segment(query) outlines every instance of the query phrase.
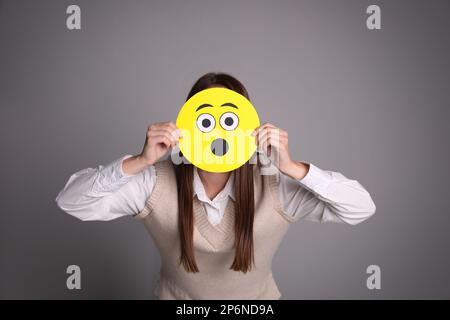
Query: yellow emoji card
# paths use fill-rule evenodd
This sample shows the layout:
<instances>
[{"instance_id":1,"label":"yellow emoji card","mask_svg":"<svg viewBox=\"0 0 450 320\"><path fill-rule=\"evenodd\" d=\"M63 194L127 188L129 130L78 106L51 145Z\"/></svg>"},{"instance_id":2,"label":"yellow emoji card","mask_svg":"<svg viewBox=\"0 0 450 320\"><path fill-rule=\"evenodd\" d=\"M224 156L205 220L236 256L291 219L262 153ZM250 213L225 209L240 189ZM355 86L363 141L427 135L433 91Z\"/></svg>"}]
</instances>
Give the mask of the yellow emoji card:
<instances>
[{"instance_id":1,"label":"yellow emoji card","mask_svg":"<svg viewBox=\"0 0 450 320\"><path fill-rule=\"evenodd\" d=\"M224 88L211 88L200 91L189 99L182 107L175 122L182 134L179 143L180 149L186 159L200 169L211 172L227 172L238 168L250 159L256 150L255 137L251 134L260 124L258 114L249 100L235 91Z\"/></svg>"}]
</instances>

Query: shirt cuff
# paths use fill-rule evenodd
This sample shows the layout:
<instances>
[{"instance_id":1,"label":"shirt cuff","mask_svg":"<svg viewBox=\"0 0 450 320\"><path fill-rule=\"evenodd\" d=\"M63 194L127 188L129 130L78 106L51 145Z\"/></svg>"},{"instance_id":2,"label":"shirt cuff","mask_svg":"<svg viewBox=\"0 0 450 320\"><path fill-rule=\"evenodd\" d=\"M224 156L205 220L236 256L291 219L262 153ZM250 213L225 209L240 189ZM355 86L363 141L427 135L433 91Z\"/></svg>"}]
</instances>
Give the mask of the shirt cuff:
<instances>
[{"instance_id":1,"label":"shirt cuff","mask_svg":"<svg viewBox=\"0 0 450 320\"><path fill-rule=\"evenodd\" d=\"M112 191L116 189L122 185L130 179L134 175L129 175L124 173L122 167L122 162L133 155L126 155L118 159L105 166L100 166L99 175L96 183L95 190L98 191Z\"/></svg>"},{"instance_id":2,"label":"shirt cuff","mask_svg":"<svg viewBox=\"0 0 450 320\"><path fill-rule=\"evenodd\" d=\"M119 160L117 166L118 166L117 171L118 171L121 178L124 177L132 177L136 175L137 174L126 174L123 170L123 161L133 156L134 155L126 155L124 156L120 159Z\"/></svg>"},{"instance_id":3,"label":"shirt cuff","mask_svg":"<svg viewBox=\"0 0 450 320\"><path fill-rule=\"evenodd\" d=\"M325 191L329 184L332 178L330 174L327 172L310 163L309 164L309 169L307 174L301 179L297 181L307 189L314 192L319 193L319 194Z\"/></svg>"}]
</instances>

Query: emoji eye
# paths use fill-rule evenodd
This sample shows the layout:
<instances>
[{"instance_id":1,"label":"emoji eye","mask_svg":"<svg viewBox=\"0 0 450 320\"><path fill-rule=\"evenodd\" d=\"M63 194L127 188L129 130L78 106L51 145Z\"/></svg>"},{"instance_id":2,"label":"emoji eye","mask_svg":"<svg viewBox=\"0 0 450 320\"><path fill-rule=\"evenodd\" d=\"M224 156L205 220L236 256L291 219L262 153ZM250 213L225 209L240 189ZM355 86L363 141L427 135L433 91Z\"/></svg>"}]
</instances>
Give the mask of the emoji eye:
<instances>
[{"instance_id":1,"label":"emoji eye","mask_svg":"<svg viewBox=\"0 0 450 320\"><path fill-rule=\"evenodd\" d=\"M239 121L239 119L237 115L231 112L227 112L223 114L220 119L220 124L222 127L224 129L228 131L234 130L238 125Z\"/></svg>"},{"instance_id":2,"label":"emoji eye","mask_svg":"<svg viewBox=\"0 0 450 320\"><path fill-rule=\"evenodd\" d=\"M197 118L197 119L196 123L199 130L205 133L209 132L213 130L215 126L215 121L214 117L210 114L206 113L202 114Z\"/></svg>"}]
</instances>

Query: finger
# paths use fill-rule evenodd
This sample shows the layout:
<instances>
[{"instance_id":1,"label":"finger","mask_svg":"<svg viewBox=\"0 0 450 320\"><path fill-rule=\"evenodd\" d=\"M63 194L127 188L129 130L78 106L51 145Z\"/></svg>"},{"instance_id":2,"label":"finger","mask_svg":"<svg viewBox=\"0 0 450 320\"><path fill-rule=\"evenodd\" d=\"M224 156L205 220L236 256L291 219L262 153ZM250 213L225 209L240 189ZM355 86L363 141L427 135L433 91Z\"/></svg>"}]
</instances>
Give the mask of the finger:
<instances>
[{"instance_id":1,"label":"finger","mask_svg":"<svg viewBox=\"0 0 450 320\"><path fill-rule=\"evenodd\" d=\"M285 131L281 129L279 129L279 136L282 137L286 137L286 138L288 137L288 133Z\"/></svg>"},{"instance_id":2,"label":"finger","mask_svg":"<svg viewBox=\"0 0 450 320\"><path fill-rule=\"evenodd\" d=\"M261 139L262 137L262 133L261 131L257 131L255 130L253 134L255 138L255 142L258 147L260 144Z\"/></svg>"},{"instance_id":3,"label":"finger","mask_svg":"<svg viewBox=\"0 0 450 320\"><path fill-rule=\"evenodd\" d=\"M282 146L282 141L287 138L281 137L280 136L277 129L271 129L273 130L268 130L266 134L260 136L261 144L261 148L267 152L269 156L271 153L272 147L273 147L279 151Z\"/></svg>"},{"instance_id":4,"label":"finger","mask_svg":"<svg viewBox=\"0 0 450 320\"><path fill-rule=\"evenodd\" d=\"M262 150L270 157L274 149L278 149L278 142L271 137L268 137L268 138L262 141Z\"/></svg>"},{"instance_id":5,"label":"finger","mask_svg":"<svg viewBox=\"0 0 450 320\"><path fill-rule=\"evenodd\" d=\"M154 136L152 139L153 143L162 144L164 144L166 148L168 148L172 147L172 143L170 139L167 136L163 135L157 135L159 136Z\"/></svg>"},{"instance_id":6,"label":"finger","mask_svg":"<svg viewBox=\"0 0 450 320\"><path fill-rule=\"evenodd\" d=\"M265 123L259 128L263 129L276 128L277 128L276 126L270 123Z\"/></svg>"},{"instance_id":7,"label":"finger","mask_svg":"<svg viewBox=\"0 0 450 320\"><path fill-rule=\"evenodd\" d=\"M268 150L269 147L273 146L277 149L280 145L280 139L278 135L274 135L269 132L270 133L264 134L266 135L261 136L260 141L260 145L263 150Z\"/></svg>"},{"instance_id":8,"label":"finger","mask_svg":"<svg viewBox=\"0 0 450 320\"><path fill-rule=\"evenodd\" d=\"M254 135L258 134L261 131L265 129L272 128L276 129L277 127L274 125L270 123L265 123L259 127L255 129L255 133Z\"/></svg>"},{"instance_id":9,"label":"finger","mask_svg":"<svg viewBox=\"0 0 450 320\"><path fill-rule=\"evenodd\" d=\"M176 139L177 140L182 137L182 134L179 128L172 122L171 122L167 124L168 128L175 137Z\"/></svg>"},{"instance_id":10,"label":"finger","mask_svg":"<svg viewBox=\"0 0 450 320\"><path fill-rule=\"evenodd\" d=\"M159 123L154 123L149 126L148 127L147 132L147 136L149 136L151 132L152 132L156 131L161 130L161 124Z\"/></svg>"},{"instance_id":11,"label":"finger","mask_svg":"<svg viewBox=\"0 0 450 320\"><path fill-rule=\"evenodd\" d=\"M263 129L258 131L255 137L257 142L257 145L260 145L263 140L267 139L268 133L266 129Z\"/></svg>"},{"instance_id":12,"label":"finger","mask_svg":"<svg viewBox=\"0 0 450 320\"><path fill-rule=\"evenodd\" d=\"M279 139L279 138L282 133L280 133L280 129L276 128L266 128L260 131L258 135L257 134L258 139L267 139L267 137L275 138Z\"/></svg>"},{"instance_id":13,"label":"finger","mask_svg":"<svg viewBox=\"0 0 450 320\"><path fill-rule=\"evenodd\" d=\"M258 137L258 144L260 148L263 152L267 154L269 153L270 139L270 133L266 131L262 131Z\"/></svg>"},{"instance_id":14,"label":"finger","mask_svg":"<svg viewBox=\"0 0 450 320\"><path fill-rule=\"evenodd\" d=\"M263 127L270 128L277 128L274 124L267 122L263 124Z\"/></svg>"},{"instance_id":15,"label":"finger","mask_svg":"<svg viewBox=\"0 0 450 320\"><path fill-rule=\"evenodd\" d=\"M162 129L167 130L171 132L171 134L173 134L177 140L182 137L181 131L179 129L173 122L166 122L160 125L161 130Z\"/></svg>"},{"instance_id":16,"label":"finger","mask_svg":"<svg viewBox=\"0 0 450 320\"><path fill-rule=\"evenodd\" d=\"M164 132L170 134L174 134L174 136L176 136L175 131L175 130L168 129L163 127L161 127L159 128L150 130L149 133L151 135L155 135L155 133L159 133Z\"/></svg>"},{"instance_id":17,"label":"finger","mask_svg":"<svg viewBox=\"0 0 450 320\"><path fill-rule=\"evenodd\" d=\"M171 122L158 122L153 124L148 128L151 130L162 130L164 129L175 130L176 128L175 124Z\"/></svg>"},{"instance_id":18,"label":"finger","mask_svg":"<svg viewBox=\"0 0 450 320\"><path fill-rule=\"evenodd\" d=\"M149 137L153 137L159 135L165 135L173 142L171 143L177 144L179 140L179 137L175 131L171 131L166 129L162 130L154 130L150 131L149 136Z\"/></svg>"},{"instance_id":19,"label":"finger","mask_svg":"<svg viewBox=\"0 0 450 320\"><path fill-rule=\"evenodd\" d=\"M162 127L172 131L175 131L177 129L176 125L172 122L167 122L165 123L164 123L160 126Z\"/></svg>"},{"instance_id":20,"label":"finger","mask_svg":"<svg viewBox=\"0 0 450 320\"><path fill-rule=\"evenodd\" d=\"M260 145L259 143L260 148L264 153L268 155L269 150L268 149L269 143L269 139L266 135L264 138L260 140Z\"/></svg>"},{"instance_id":21,"label":"finger","mask_svg":"<svg viewBox=\"0 0 450 320\"><path fill-rule=\"evenodd\" d=\"M150 131L148 136L149 138L153 138L157 136L166 136L171 142L175 144L177 142L177 138L169 131L165 130L153 130L151 131Z\"/></svg>"},{"instance_id":22,"label":"finger","mask_svg":"<svg viewBox=\"0 0 450 320\"><path fill-rule=\"evenodd\" d=\"M270 135L270 131L269 133L268 129L262 129L257 135L256 137L257 145L261 147L264 152L266 151L265 148L264 142L268 142Z\"/></svg>"}]
</instances>

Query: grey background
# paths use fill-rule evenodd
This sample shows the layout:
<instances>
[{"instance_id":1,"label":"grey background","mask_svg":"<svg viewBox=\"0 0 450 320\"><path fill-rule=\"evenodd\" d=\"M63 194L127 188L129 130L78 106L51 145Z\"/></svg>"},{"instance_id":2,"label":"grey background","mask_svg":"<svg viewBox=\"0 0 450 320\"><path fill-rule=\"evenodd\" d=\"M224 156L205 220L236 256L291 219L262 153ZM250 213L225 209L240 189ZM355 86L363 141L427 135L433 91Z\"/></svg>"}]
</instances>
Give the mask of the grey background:
<instances>
[{"instance_id":1,"label":"grey background","mask_svg":"<svg viewBox=\"0 0 450 320\"><path fill-rule=\"evenodd\" d=\"M158 276L159 254L142 225L130 217L108 222L81 222L59 210L53 201L71 174L83 168L105 164L125 154L140 152L148 123L174 119L193 82L206 71L223 71L235 75L246 85L262 120L272 122L289 131L292 156L359 180L373 196L377 209L375 216L356 227L329 224L297 223L291 227L274 260L274 274L285 299L322 298L450 298L449 215L449 166L450 38L450 1L128 1L74 1L82 10L82 31L66 30L66 8L73 1L10 1L0 1L0 211L0 298L114 298L150 298ZM382 11L382 30L370 31L365 27L366 9L369 4L380 4ZM82 290L68 291L65 286L66 266L76 264L82 268ZM382 272L382 290L366 289L366 267L372 264L380 265Z\"/></svg>"}]
</instances>

